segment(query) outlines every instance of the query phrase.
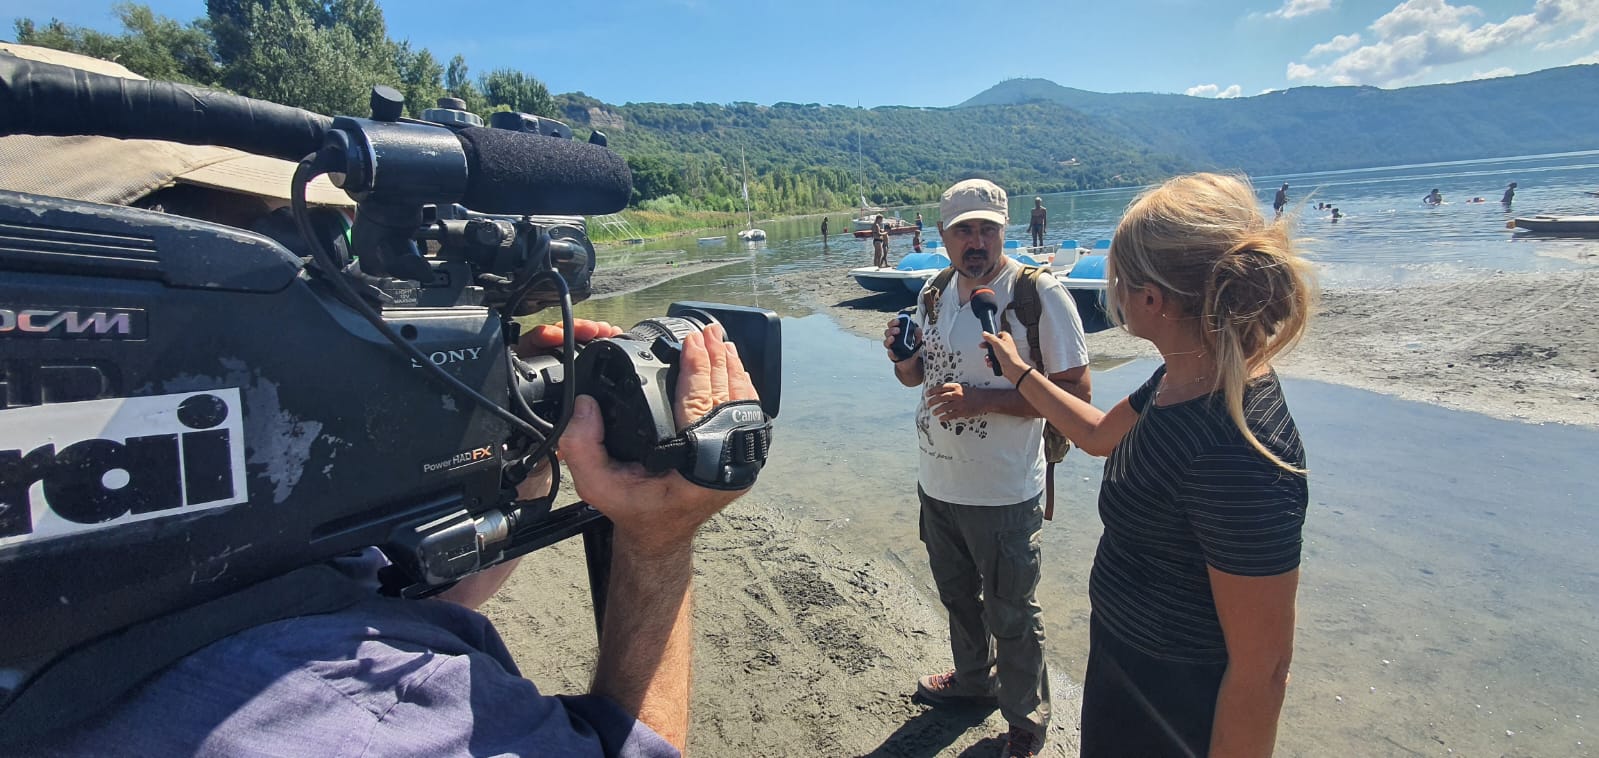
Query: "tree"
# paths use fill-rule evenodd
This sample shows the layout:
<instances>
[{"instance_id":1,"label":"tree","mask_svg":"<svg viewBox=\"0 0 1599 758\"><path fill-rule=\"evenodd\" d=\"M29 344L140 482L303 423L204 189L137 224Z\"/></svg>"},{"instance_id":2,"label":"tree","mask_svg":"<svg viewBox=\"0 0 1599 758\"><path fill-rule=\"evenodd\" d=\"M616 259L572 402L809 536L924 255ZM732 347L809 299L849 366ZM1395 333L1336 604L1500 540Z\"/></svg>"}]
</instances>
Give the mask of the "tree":
<instances>
[{"instance_id":1,"label":"tree","mask_svg":"<svg viewBox=\"0 0 1599 758\"><path fill-rule=\"evenodd\" d=\"M426 48L411 54L409 43L402 43L396 47L396 66L400 73L401 91L405 98L407 112L413 117L420 118L422 110L436 107L437 100L447 95L443 81L445 69Z\"/></svg>"},{"instance_id":2,"label":"tree","mask_svg":"<svg viewBox=\"0 0 1599 758\"><path fill-rule=\"evenodd\" d=\"M240 93L329 114L367 115L370 88L378 83L404 89L398 62L400 46L388 39L381 10L370 0L207 0L207 28L212 35L223 86Z\"/></svg>"},{"instance_id":3,"label":"tree","mask_svg":"<svg viewBox=\"0 0 1599 758\"><path fill-rule=\"evenodd\" d=\"M368 73L350 53L357 45L354 35L345 27L319 28L313 18L298 4L276 0L268 0L249 8L244 44L233 53L233 59L225 65L225 80L229 87L247 95L327 114L367 115L371 81Z\"/></svg>"},{"instance_id":4,"label":"tree","mask_svg":"<svg viewBox=\"0 0 1599 758\"><path fill-rule=\"evenodd\" d=\"M450 60L445 75L445 88L449 96L461 99L466 105L465 110L483 115L488 109L488 105L474 83L470 80L468 67L462 55L457 54Z\"/></svg>"},{"instance_id":5,"label":"tree","mask_svg":"<svg viewBox=\"0 0 1599 758\"><path fill-rule=\"evenodd\" d=\"M68 25L54 18L41 29L30 19L18 19L14 24L19 43L69 51L119 63L135 73L148 78L215 87L219 80L219 69L213 56L210 37L199 24L185 24L157 15L148 6L121 2L112 8L124 31L120 36Z\"/></svg>"},{"instance_id":6,"label":"tree","mask_svg":"<svg viewBox=\"0 0 1599 758\"><path fill-rule=\"evenodd\" d=\"M507 106L507 109L556 119L559 115L553 99L543 83L521 71L507 68L492 70L480 79L479 84L489 106Z\"/></svg>"},{"instance_id":7,"label":"tree","mask_svg":"<svg viewBox=\"0 0 1599 758\"><path fill-rule=\"evenodd\" d=\"M627 157L627 162L633 177L633 204L656 198L677 194L680 175L672 161L662 156L646 156Z\"/></svg>"}]
</instances>

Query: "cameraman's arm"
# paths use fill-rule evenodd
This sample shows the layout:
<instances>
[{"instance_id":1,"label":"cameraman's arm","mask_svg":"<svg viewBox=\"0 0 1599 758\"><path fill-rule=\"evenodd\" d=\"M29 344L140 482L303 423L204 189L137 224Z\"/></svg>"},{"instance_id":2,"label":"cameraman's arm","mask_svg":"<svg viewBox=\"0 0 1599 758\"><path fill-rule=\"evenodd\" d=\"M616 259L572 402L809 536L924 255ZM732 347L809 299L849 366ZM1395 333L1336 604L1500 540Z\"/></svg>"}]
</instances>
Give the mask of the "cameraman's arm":
<instances>
[{"instance_id":1,"label":"cameraman's arm","mask_svg":"<svg viewBox=\"0 0 1599 758\"><path fill-rule=\"evenodd\" d=\"M475 610L493 596L519 565L520 559L513 559L469 575L435 597ZM520 335L517 353L524 357L562 348L565 333L559 325L538 325ZM517 496L527 501L550 495L553 485L553 473L547 462L541 461L535 468L517 487ZM583 319L574 319L574 340L581 344L597 339L616 336L622 330L606 322Z\"/></svg>"},{"instance_id":2,"label":"cameraman's arm","mask_svg":"<svg viewBox=\"0 0 1599 758\"><path fill-rule=\"evenodd\" d=\"M622 464L609 458L603 445L603 425L593 398L580 396L560 447L579 496L609 517L615 526L607 611L591 692L608 697L681 750L688 734L692 646L692 540L700 525L743 492L713 490L691 484L679 474L650 475L636 464ZM753 385L731 345L724 343L720 325L684 338L677 394L676 421L681 430L724 402L757 399Z\"/></svg>"},{"instance_id":3,"label":"cameraman's arm","mask_svg":"<svg viewBox=\"0 0 1599 758\"><path fill-rule=\"evenodd\" d=\"M493 596L519 565L520 557L490 567L469 575L448 589L440 593L435 597L475 610ZM536 468L517 488L518 497L528 500L540 498L550 494L553 484L552 470L546 462L541 462Z\"/></svg>"}]
</instances>

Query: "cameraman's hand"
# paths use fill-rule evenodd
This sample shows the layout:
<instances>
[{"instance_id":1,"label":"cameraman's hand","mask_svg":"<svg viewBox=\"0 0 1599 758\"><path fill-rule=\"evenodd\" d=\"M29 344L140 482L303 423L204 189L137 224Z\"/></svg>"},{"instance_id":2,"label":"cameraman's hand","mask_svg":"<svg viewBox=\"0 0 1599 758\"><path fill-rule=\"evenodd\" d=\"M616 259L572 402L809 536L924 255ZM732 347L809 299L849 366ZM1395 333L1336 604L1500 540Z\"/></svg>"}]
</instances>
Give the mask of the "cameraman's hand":
<instances>
[{"instance_id":1,"label":"cameraman's hand","mask_svg":"<svg viewBox=\"0 0 1599 758\"><path fill-rule=\"evenodd\" d=\"M520 336L517 348L517 354L523 356L560 349L563 345L564 331L561 325L536 325ZM576 343L585 343L596 339L612 337L622 333L622 329L603 321L599 322L582 319L574 319L574 338Z\"/></svg>"},{"instance_id":2,"label":"cameraman's hand","mask_svg":"<svg viewBox=\"0 0 1599 758\"><path fill-rule=\"evenodd\" d=\"M579 394L571 419L559 445L579 496L613 521L618 542L647 555L664 555L688 550L698 526L744 492L715 490L692 484L675 471L657 475L649 474L637 463L620 463L610 458L603 444L603 422L593 397ZM673 413L679 429L685 428L724 402L759 399L733 344L724 342L723 327L713 324L701 333L692 333L684 339Z\"/></svg>"}]
</instances>

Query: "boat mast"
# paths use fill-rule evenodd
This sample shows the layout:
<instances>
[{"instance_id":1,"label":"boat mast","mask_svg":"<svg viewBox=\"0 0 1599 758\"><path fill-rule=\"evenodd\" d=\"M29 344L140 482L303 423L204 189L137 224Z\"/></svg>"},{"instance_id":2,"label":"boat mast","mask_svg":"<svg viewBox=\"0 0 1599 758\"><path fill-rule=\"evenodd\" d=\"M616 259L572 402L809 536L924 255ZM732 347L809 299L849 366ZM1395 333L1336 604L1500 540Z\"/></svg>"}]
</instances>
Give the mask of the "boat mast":
<instances>
[{"instance_id":1,"label":"boat mast","mask_svg":"<svg viewBox=\"0 0 1599 758\"><path fill-rule=\"evenodd\" d=\"M857 121L857 148L858 170L860 193L863 211L868 205L864 195L865 186L864 171L864 166L862 154L862 133L860 123Z\"/></svg>"},{"instance_id":2,"label":"boat mast","mask_svg":"<svg viewBox=\"0 0 1599 758\"><path fill-rule=\"evenodd\" d=\"M741 144L742 196L746 207L747 221L747 229L753 229L753 220L749 200L747 165L744 148Z\"/></svg>"}]
</instances>

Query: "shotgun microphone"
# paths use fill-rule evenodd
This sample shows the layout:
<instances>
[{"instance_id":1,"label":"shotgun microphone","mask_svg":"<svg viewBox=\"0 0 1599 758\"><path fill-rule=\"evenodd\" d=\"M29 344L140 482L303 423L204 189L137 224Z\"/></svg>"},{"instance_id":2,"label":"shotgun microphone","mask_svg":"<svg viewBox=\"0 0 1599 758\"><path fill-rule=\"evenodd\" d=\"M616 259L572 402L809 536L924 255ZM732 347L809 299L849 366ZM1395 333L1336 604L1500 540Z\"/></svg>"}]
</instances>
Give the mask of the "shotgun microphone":
<instances>
[{"instance_id":1,"label":"shotgun microphone","mask_svg":"<svg viewBox=\"0 0 1599 758\"><path fill-rule=\"evenodd\" d=\"M972 293L970 303L973 314L977 317L984 331L993 334L998 334L999 330L995 323L994 316L998 309L995 300L995 293L987 287L978 289ZM995 376L1002 376L1002 371L991 345L987 348L989 360Z\"/></svg>"}]
</instances>

